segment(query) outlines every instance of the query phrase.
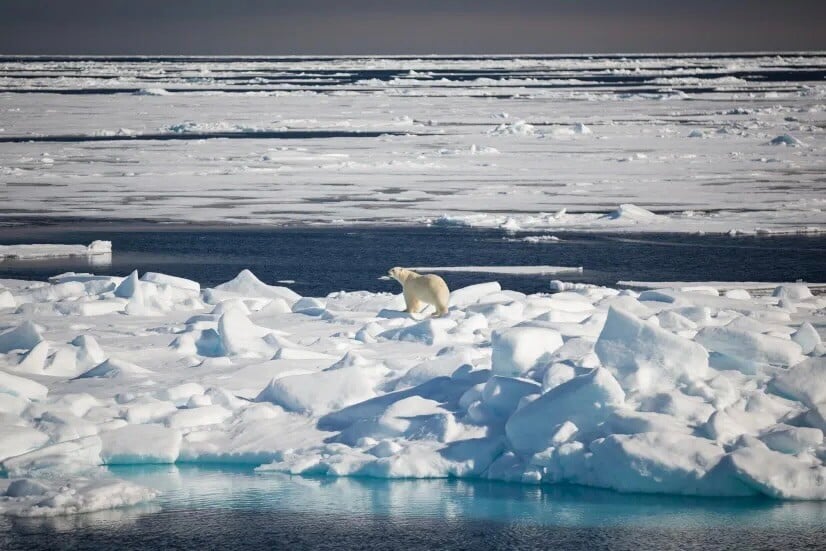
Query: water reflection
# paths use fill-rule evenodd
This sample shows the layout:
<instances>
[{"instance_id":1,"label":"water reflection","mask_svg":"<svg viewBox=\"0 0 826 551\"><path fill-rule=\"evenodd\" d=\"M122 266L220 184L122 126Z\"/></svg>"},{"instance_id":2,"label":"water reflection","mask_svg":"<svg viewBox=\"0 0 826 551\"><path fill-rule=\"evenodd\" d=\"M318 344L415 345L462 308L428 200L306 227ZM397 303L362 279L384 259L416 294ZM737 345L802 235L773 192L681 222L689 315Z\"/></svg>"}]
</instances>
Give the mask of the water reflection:
<instances>
[{"instance_id":1,"label":"water reflection","mask_svg":"<svg viewBox=\"0 0 826 551\"><path fill-rule=\"evenodd\" d=\"M0 272L12 277L39 279L45 279L51 276L70 271L77 272L106 272L113 266L113 252L93 255L58 257L35 259L7 259L0 262Z\"/></svg>"},{"instance_id":2,"label":"water reflection","mask_svg":"<svg viewBox=\"0 0 826 551\"><path fill-rule=\"evenodd\" d=\"M162 490L165 494L156 503L114 511L43 519L16 519L0 516L0 549L34 551L67 548L94 551L129 549L347 549L384 550L407 549L564 549L568 550L623 549L786 549L821 548L826 532L826 508L822 503L780 502L764 499L709 499L632 495L568 486L538 487L469 480L386 480L343 478L305 478L276 474L258 474L248 467L178 465L110 468L116 475Z\"/></svg>"},{"instance_id":3,"label":"water reflection","mask_svg":"<svg viewBox=\"0 0 826 551\"><path fill-rule=\"evenodd\" d=\"M735 523L740 527L783 528L826 525L826 504L815 502L782 502L764 498L740 498L730 499L624 494L576 486L529 486L496 482L448 479L398 480L393 481L362 478L299 477L280 474L254 472L251 468L187 466L158 466L110 467L114 475L161 490L163 494L158 503L164 510L247 509L343 516L358 518L377 516L400 521L413 518L447 520L487 520L534 525L581 527L629 526L680 529L722 527Z\"/></svg>"},{"instance_id":4,"label":"water reflection","mask_svg":"<svg viewBox=\"0 0 826 551\"><path fill-rule=\"evenodd\" d=\"M134 506L129 508L108 510L82 514L45 517L1 517L0 530L4 528L11 529L24 534L32 534L47 531L62 533L67 533L96 528L122 527L134 525L140 518L159 513L164 509L157 503L148 503Z\"/></svg>"},{"instance_id":5,"label":"water reflection","mask_svg":"<svg viewBox=\"0 0 826 551\"><path fill-rule=\"evenodd\" d=\"M90 267L111 266L112 262L112 253L105 253L101 254L91 255L86 258Z\"/></svg>"}]
</instances>

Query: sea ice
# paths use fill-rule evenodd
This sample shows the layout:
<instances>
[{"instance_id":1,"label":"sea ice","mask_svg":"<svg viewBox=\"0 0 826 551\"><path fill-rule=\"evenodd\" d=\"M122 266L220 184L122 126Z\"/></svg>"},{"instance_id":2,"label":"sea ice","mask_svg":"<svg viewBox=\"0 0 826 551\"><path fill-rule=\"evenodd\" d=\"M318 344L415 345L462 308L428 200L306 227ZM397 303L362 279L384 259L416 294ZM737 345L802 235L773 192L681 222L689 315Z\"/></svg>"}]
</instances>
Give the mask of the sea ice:
<instances>
[{"instance_id":1,"label":"sea ice","mask_svg":"<svg viewBox=\"0 0 826 551\"><path fill-rule=\"evenodd\" d=\"M562 337L559 332L539 327L517 327L495 332L491 336L492 360L492 369L494 374L508 376L520 376L535 367L540 360L549 358L551 354L563 345Z\"/></svg>"},{"instance_id":2,"label":"sea ice","mask_svg":"<svg viewBox=\"0 0 826 551\"><path fill-rule=\"evenodd\" d=\"M150 500L157 496L158 492L135 484L110 477L96 479L78 478L67 481L16 479L8 482L4 493L0 493L0 511L10 516L27 517L43 517L87 513L133 505Z\"/></svg>"},{"instance_id":3,"label":"sea ice","mask_svg":"<svg viewBox=\"0 0 826 551\"><path fill-rule=\"evenodd\" d=\"M665 231L745 234L823 232L826 222L819 181L824 143L824 84L816 69L826 63L822 51L789 55L714 55L625 57L555 57L509 56L453 58L334 58L166 60L85 59L82 79L75 60L9 60L0 67L5 94L0 175L11 183L2 203L8 218L40 216L247 224L334 223L408 224L426 221L512 229L610 231ZM629 202L655 216L617 206ZM61 113L61 126L56 131L54 113Z\"/></svg>"},{"instance_id":4,"label":"sea ice","mask_svg":"<svg viewBox=\"0 0 826 551\"><path fill-rule=\"evenodd\" d=\"M649 392L660 387L671 389L678 385L705 378L708 373L708 352L699 344L671 332L653 323L642 320L626 311L611 306L603 329L595 346L595 350L604 366L615 371L627 388L644 392Z\"/></svg>"},{"instance_id":5,"label":"sea ice","mask_svg":"<svg viewBox=\"0 0 826 551\"><path fill-rule=\"evenodd\" d=\"M589 433L604 422L614 407L621 405L625 399L625 394L616 379L605 369L597 368L587 374L576 377L553 388L536 399L528 401L509 418L506 427L507 435L515 451L529 454L541 451L549 447L558 430L567 422L573 423L579 432Z\"/></svg>"},{"instance_id":6,"label":"sea ice","mask_svg":"<svg viewBox=\"0 0 826 551\"><path fill-rule=\"evenodd\" d=\"M180 431L155 424L131 424L101 434L101 461L106 464L124 464L131 465L145 463L172 463L176 461L179 455L182 438Z\"/></svg>"},{"instance_id":7,"label":"sea ice","mask_svg":"<svg viewBox=\"0 0 826 551\"><path fill-rule=\"evenodd\" d=\"M539 275L573 273L581 273L584 269L580 267L546 266L446 266L444 267L419 267L409 268L414 271L421 272L470 272L487 273L510 274L521 274L526 275L530 274Z\"/></svg>"},{"instance_id":8,"label":"sea ice","mask_svg":"<svg viewBox=\"0 0 826 551\"><path fill-rule=\"evenodd\" d=\"M635 492L731 496L762 494L785 499L826 499L823 487L826 390L821 319L826 300L801 283L778 286L772 296L748 293L731 282L719 288L710 283L632 292L593 286L573 286L555 294L524 295L491 282L453 290L449 315L439 319L404 314L401 295L337 291L325 297L303 297L244 272L232 281L212 289L158 273L120 277L63 274L46 282L9 285L7 291L20 307L0 312L0 469L13 480L3 483L0 510L8 514L63 514L131 504L152 497L152 492L115 481L97 469L112 464L230 461L258 466L260 472L388 477L476 477L535 483L567 482ZM67 301L109 302L121 308L108 312L69 310L56 316L54 306Z\"/></svg>"},{"instance_id":9,"label":"sea ice","mask_svg":"<svg viewBox=\"0 0 826 551\"><path fill-rule=\"evenodd\" d=\"M56 257L91 256L100 255L111 255L112 251L112 243L108 241L97 240L88 245L27 244L21 245L0 245L0 261L13 259L16 260L23 260L42 259Z\"/></svg>"}]
</instances>

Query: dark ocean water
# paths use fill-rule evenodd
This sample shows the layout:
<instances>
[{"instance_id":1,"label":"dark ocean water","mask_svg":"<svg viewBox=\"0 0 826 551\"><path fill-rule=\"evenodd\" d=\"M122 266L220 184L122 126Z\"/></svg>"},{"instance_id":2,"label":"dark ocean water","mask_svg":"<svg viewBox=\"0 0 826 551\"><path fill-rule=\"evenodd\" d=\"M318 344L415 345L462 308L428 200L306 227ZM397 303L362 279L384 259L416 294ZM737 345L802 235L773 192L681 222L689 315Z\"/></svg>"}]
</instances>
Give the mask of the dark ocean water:
<instances>
[{"instance_id":1,"label":"dark ocean water","mask_svg":"<svg viewBox=\"0 0 826 551\"><path fill-rule=\"evenodd\" d=\"M86 243L96 239L112 240L114 251L110 264L92 265L85 258L0 262L0 278L42 279L67 271L89 271L101 274L126 275L133 270L158 271L199 281L203 286L212 286L232 278L246 267L267 283L292 279L289 285L302 295L321 296L340 290L396 291L395 282L378 280L392 266L499 266L544 265L584 267L583 273L536 276L475 273L443 273L452 288L497 279L506 288L530 293L548 291L550 279L612 285L621 280L664 281L796 281L822 282L826 277L826 236L731 237L722 235L634 234L612 235L556 232L561 242L536 244L519 240L527 234L507 234L498 230L433 227L342 227L276 228L169 226L153 224L87 223L75 225L33 226L0 229L0 244L25 243Z\"/></svg>"},{"instance_id":2,"label":"dark ocean water","mask_svg":"<svg viewBox=\"0 0 826 551\"><path fill-rule=\"evenodd\" d=\"M76 549L91 550L140 549L503 549L618 550L659 549L821 549L826 535L826 504L815 502L781 502L768 499L709 499L669 496L630 495L572 486L532 486L468 480L397 480L310 478L257 474L248 467L145 466L112 468L116 475L162 490L162 497L155 503L116 511L43 519L12 519L0 517L0 550Z\"/></svg>"}]
</instances>

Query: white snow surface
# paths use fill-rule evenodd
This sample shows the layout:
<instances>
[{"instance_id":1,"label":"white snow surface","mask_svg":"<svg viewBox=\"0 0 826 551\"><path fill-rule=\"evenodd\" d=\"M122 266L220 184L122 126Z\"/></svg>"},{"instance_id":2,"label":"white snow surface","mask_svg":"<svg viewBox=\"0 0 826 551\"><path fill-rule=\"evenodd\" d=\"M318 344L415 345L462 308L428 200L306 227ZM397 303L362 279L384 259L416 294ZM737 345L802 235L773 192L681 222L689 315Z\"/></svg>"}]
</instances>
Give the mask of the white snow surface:
<instances>
[{"instance_id":1,"label":"white snow surface","mask_svg":"<svg viewBox=\"0 0 826 551\"><path fill-rule=\"evenodd\" d=\"M622 280L617 282L617 285L624 287L629 287L637 289L679 289L685 291L708 289L714 289L718 291L723 291L738 290L771 292L785 284L781 282L734 282L712 281L705 282L699 281L686 282L668 281L646 281ZM805 285L808 289L821 291L826 290L826 283L806 282Z\"/></svg>"},{"instance_id":2,"label":"white snow surface","mask_svg":"<svg viewBox=\"0 0 826 551\"><path fill-rule=\"evenodd\" d=\"M57 257L111 255L112 251L112 245L110 241L97 240L88 245L37 244L0 245L0 262L10 259L21 260L43 259Z\"/></svg>"},{"instance_id":3,"label":"white snow surface","mask_svg":"<svg viewBox=\"0 0 826 551\"><path fill-rule=\"evenodd\" d=\"M533 57L305 58L230 60L8 60L0 65L2 121L0 156L0 199L5 217L71 217L148 219L180 222L386 224L439 223L526 230L651 231L758 233L823 232L826 224L821 178L826 164L826 82L806 75L826 65L823 53L766 55ZM295 134L278 140L279 132L344 132L336 138Z\"/></svg>"},{"instance_id":4,"label":"white snow surface","mask_svg":"<svg viewBox=\"0 0 826 551\"><path fill-rule=\"evenodd\" d=\"M536 275L572 273L582 273L583 267L570 267L558 266L538 265L536 266L452 266L430 267L413 267L412 270L419 272L469 272L486 273Z\"/></svg>"},{"instance_id":5,"label":"white snow surface","mask_svg":"<svg viewBox=\"0 0 826 551\"><path fill-rule=\"evenodd\" d=\"M825 499L826 349L822 343L826 297L814 295L802 284L786 285L760 297L709 288L632 291L585 285L553 294L523 295L492 282L454 290L448 315L438 319L407 316L400 294L337 291L325 297L302 297L244 271L234 281L206 290L195 282L155 273L122 278L65 273L46 282L3 281L17 306L0 310L0 469L9 477L0 487L0 511L12 515L69 514L129 505L153 497L153 492L112 478L101 467L109 464L231 462L257 466L258 470L313 475L402 478L467 476L537 484L566 482L633 492L726 496L763 494L782 499ZM106 311L66 306L102 304L111 305Z\"/></svg>"}]
</instances>

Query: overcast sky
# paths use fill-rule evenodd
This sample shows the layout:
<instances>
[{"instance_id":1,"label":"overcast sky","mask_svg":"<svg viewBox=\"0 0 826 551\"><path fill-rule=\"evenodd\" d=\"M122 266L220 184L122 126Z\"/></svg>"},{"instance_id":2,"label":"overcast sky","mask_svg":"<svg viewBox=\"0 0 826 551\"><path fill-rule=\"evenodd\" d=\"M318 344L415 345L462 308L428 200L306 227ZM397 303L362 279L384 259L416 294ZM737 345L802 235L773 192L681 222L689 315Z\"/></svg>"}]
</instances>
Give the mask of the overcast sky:
<instances>
[{"instance_id":1,"label":"overcast sky","mask_svg":"<svg viewBox=\"0 0 826 551\"><path fill-rule=\"evenodd\" d=\"M826 50L826 0L695 0L409 0L285 0L0 0L0 54L193 54L197 55L378 54L562 53L794 50Z\"/></svg>"}]
</instances>

